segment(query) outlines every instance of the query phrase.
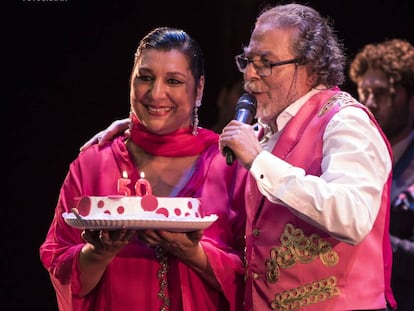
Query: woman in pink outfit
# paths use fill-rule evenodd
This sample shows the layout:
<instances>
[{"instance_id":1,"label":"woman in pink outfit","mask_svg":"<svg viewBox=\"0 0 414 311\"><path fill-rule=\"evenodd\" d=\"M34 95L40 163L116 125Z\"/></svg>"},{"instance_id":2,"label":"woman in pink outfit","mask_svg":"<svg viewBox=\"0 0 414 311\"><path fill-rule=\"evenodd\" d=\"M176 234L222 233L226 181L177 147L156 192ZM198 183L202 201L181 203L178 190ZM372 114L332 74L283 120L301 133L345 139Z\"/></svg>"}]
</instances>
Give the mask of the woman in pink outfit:
<instances>
[{"instance_id":1,"label":"woman in pink outfit","mask_svg":"<svg viewBox=\"0 0 414 311\"><path fill-rule=\"evenodd\" d=\"M245 170L237 170L237 165L227 166L218 149L218 137L214 132L198 127L197 109L201 104L204 82L203 56L198 44L182 30L163 27L154 29L141 40L136 53L130 84L131 123L130 135L119 137L103 145L94 145L81 153L71 164L61 189L53 220L44 243L40 247L41 260L48 272L55 289L60 310L149 310L199 310L241 310L243 298L243 267L241 256L244 244L244 226L245 222L243 196ZM131 180L130 186L131 194L135 193L133 186L139 177L139 172L143 172L152 186L153 194L160 197L196 197L201 199L204 215L217 214L219 219L206 229L184 233L161 230L79 230L65 223L62 213L71 211L76 205L76 198L87 195L102 196L117 194L117 181L125 170Z\"/></svg>"}]
</instances>

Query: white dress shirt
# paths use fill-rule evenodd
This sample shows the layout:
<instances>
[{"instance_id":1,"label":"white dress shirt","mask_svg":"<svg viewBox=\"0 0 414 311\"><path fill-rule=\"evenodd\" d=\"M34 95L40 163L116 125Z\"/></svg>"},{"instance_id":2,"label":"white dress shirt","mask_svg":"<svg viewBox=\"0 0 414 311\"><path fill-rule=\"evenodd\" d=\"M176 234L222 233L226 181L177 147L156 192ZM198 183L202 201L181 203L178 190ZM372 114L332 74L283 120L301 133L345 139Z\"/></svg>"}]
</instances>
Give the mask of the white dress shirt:
<instances>
[{"instance_id":1,"label":"white dress shirt","mask_svg":"<svg viewBox=\"0 0 414 311\"><path fill-rule=\"evenodd\" d=\"M390 157L386 145L376 127L365 112L361 109L352 106L343 108L329 121L323 136L323 156L321 165L322 173L321 177L306 175L302 168L295 167L270 153L285 126L296 114L302 105L319 90L314 89L288 107L277 118L278 132L268 134L268 141L261 145L265 148L255 159L250 170L257 183L260 192L271 202L284 204L299 217L326 231L339 240L352 244L357 244L365 237L372 228L380 207L383 186L386 182L392 166Z\"/></svg>"}]
</instances>

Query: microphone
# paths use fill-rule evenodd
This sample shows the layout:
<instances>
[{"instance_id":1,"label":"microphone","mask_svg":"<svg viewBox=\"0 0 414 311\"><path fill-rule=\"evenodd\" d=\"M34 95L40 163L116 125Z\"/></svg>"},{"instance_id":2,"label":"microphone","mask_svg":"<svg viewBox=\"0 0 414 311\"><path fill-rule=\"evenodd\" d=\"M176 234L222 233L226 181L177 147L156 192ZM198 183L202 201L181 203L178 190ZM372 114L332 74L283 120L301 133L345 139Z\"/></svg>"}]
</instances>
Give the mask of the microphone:
<instances>
[{"instance_id":1,"label":"microphone","mask_svg":"<svg viewBox=\"0 0 414 311\"><path fill-rule=\"evenodd\" d=\"M236 120L246 124L251 124L256 114L257 102L256 98L252 95L248 93L244 93L238 100L235 109L236 113L235 114L234 120ZM234 163L235 156L233 152L230 148L226 146L223 149L226 159L227 165L232 165L233 161Z\"/></svg>"}]
</instances>

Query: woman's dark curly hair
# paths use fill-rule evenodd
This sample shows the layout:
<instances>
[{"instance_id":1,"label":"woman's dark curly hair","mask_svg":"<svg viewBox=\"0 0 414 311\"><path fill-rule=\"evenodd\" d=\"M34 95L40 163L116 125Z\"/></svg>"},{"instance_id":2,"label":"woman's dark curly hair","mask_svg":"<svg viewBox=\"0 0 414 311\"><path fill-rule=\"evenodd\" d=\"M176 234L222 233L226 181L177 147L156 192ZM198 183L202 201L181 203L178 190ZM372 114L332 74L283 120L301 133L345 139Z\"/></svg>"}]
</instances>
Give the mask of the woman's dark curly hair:
<instances>
[{"instance_id":1,"label":"woman's dark curly hair","mask_svg":"<svg viewBox=\"0 0 414 311\"><path fill-rule=\"evenodd\" d=\"M414 46L404 39L393 39L378 43L366 44L363 49L358 53L350 64L349 75L351 80L356 84L369 68L378 69L384 72L389 80L395 85L397 84L403 86L410 94L414 94Z\"/></svg>"},{"instance_id":2,"label":"woman's dark curly hair","mask_svg":"<svg viewBox=\"0 0 414 311\"><path fill-rule=\"evenodd\" d=\"M292 43L291 49L296 58L300 60L300 64L306 64L310 70L309 74L316 74L317 78L312 88L320 84L329 87L341 85L344 81L345 77L344 73L346 60L342 45L337 38L331 25L329 20L322 17L317 11L310 7L298 4L286 4L264 9L257 19L256 24L263 23L269 24L277 28L291 28L296 29L296 37Z\"/></svg>"}]
</instances>

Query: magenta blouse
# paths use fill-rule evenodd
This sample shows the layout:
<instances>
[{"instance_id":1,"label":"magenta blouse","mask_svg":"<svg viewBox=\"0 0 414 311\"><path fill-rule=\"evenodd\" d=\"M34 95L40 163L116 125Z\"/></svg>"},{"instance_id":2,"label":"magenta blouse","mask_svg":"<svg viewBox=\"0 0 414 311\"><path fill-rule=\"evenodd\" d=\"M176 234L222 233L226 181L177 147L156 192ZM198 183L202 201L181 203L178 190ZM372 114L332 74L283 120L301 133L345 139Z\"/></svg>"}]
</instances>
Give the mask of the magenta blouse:
<instances>
[{"instance_id":1,"label":"magenta blouse","mask_svg":"<svg viewBox=\"0 0 414 311\"><path fill-rule=\"evenodd\" d=\"M160 290L160 280L158 276L160 264L155 255L155 250L143 244L137 239L130 242L110 263L96 288L85 297L79 297L80 287L79 253L85 242L81 238L81 231L66 224L62 216L62 212L69 212L76 204L75 198L85 195L105 196L117 194L117 181L123 170L127 171L132 186L139 176L125 145L124 137L120 137L102 147L95 145L80 154L78 158L72 162L61 189L53 220L45 240L40 248L41 261L49 273L55 290L60 310L117 311L133 310L150 311L159 311L163 302L157 297ZM171 304L167 310L175 311L242 310L244 266L241 259L244 245L244 236L245 214L243 194L245 179L245 170L238 169L236 163L232 166L226 165L224 158L219 152L216 143L205 150L197 161L193 175L177 196L201 198L204 214L218 214L218 220L205 230L201 242L216 276L222 288L221 292L210 287L196 272L173 256L168 256L168 294Z\"/></svg>"}]
</instances>

